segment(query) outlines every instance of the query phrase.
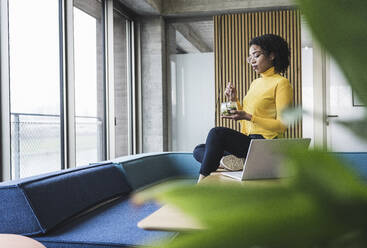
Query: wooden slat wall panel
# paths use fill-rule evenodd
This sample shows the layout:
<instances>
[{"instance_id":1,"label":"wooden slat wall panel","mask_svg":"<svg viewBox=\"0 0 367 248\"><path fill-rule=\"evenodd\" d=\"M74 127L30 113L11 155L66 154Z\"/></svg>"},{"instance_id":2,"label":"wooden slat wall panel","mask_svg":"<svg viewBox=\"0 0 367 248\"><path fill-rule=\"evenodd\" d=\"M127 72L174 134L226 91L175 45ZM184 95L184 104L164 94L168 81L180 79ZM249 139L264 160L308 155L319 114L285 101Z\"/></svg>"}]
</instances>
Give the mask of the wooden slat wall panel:
<instances>
[{"instance_id":1,"label":"wooden slat wall panel","mask_svg":"<svg viewBox=\"0 0 367 248\"><path fill-rule=\"evenodd\" d=\"M249 41L253 38L260 35L270 33L280 35L288 42L291 54L290 66L284 76L287 77L293 86L294 94L293 105L302 106L301 77L301 47L300 24L300 10L279 10L277 11L251 12L247 13L216 16L214 17L215 53L215 68L216 126L222 126L231 128L239 131L240 127L239 122L231 121L220 118L220 103L226 101L224 91L227 83L232 82L235 86L238 92L238 96L241 101L247 92L252 81L259 77L250 67L245 60L248 57ZM302 137L302 120L291 125L284 137L295 138Z\"/></svg>"}]
</instances>

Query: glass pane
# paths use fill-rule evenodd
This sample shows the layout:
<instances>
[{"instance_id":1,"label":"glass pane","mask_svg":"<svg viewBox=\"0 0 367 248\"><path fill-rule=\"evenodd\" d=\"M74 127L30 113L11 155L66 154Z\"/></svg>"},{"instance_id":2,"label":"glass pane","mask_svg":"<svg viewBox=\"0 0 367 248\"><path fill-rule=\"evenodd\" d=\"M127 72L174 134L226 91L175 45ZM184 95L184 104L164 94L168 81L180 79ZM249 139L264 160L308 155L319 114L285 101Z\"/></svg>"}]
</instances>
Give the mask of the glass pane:
<instances>
[{"instance_id":1,"label":"glass pane","mask_svg":"<svg viewBox=\"0 0 367 248\"><path fill-rule=\"evenodd\" d=\"M10 82L11 139L12 161L12 178L18 178L61 169L60 120L60 75L58 0L36 0L32 1L16 0L9 0L9 7Z\"/></svg>"},{"instance_id":2,"label":"glass pane","mask_svg":"<svg viewBox=\"0 0 367 248\"><path fill-rule=\"evenodd\" d=\"M75 93L76 149L76 162L77 166L83 165L87 163L96 162L100 161L104 159L104 118L105 114L104 97L104 87L103 72L104 68L103 29L103 11L102 4L96 0L79 0L74 2L74 36L75 80Z\"/></svg>"},{"instance_id":3,"label":"glass pane","mask_svg":"<svg viewBox=\"0 0 367 248\"><path fill-rule=\"evenodd\" d=\"M126 28L127 20L122 17L118 12L114 12L114 71L115 93L115 115L116 119L115 134L116 156L128 155L128 147L129 143L128 130L128 98L127 75L127 42L126 35L127 37L127 32Z\"/></svg>"}]
</instances>

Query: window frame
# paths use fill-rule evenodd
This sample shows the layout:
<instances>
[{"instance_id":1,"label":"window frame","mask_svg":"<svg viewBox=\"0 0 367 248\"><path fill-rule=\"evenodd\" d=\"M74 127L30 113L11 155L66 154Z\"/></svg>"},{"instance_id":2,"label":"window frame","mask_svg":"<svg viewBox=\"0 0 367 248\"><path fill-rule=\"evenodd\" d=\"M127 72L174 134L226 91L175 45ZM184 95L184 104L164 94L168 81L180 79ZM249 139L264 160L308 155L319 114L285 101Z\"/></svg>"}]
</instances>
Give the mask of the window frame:
<instances>
[{"instance_id":1,"label":"window frame","mask_svg":"<svg viewBox=\"0 0 367 248\"><path fill-rule=\"evenodd\" d=\"M116 10L126 18L127 22L127 60L128 98L129 104L128 108L129 118L128 132L129 136L129 149L128 154L135 154L140 150L138 138L140 132L138 119L141 114L139 99L141 100L139 92L139 76L136 72L140 59L135 57L139 52L139 36L136 32L139 24L135 22L134 17L130 16L128 10L124 10L122 5L117 0L99 0L103 5L104 60L105 112L105 123L104 130L105 134L104 151L104 159L109 160L115 158L115 130L114 85L113 20L113 11ZM73 14L74 0L59 0L59 19L60 75L60 104L61 138L61 169L74 168L76 163L75 112L74 45ZM11 171L10 106L10 100L9 55L8 0L0 0L1 25L0 30L1 34L0 45L1 52L0 65L1 80L0 89L1 104L0 113L1 128L0 131L1 145L0 154L1 161L0 168L0 182L13 179Z\"/></svg>"},{"instance_id":2,"label":"window frame","mask_svg":"<svg viewBox=\"0 0 367 248\"><path fill-rule=\"evenodd\" d=\"M0 109L1 113L0 118L1 130L0 128L1 148L0 154L1 159L0 170L0 181L11 180L11 165L10 134L10 96L9 55L9 49L8 10L8 0L0 0L0 33L1 31L0 40L0 55L1 53L0 61L1 89L0 87L1 96L1 105Z\"/></svg>"}]
</instances>

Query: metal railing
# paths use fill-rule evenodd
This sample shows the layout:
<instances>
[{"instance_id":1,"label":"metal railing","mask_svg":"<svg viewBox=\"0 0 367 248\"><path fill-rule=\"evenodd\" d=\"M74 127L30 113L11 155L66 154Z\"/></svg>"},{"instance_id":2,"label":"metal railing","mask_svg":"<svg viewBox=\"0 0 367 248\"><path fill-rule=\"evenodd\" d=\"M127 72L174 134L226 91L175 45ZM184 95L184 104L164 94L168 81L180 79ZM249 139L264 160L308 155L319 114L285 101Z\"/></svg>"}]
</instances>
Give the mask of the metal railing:
<instances>
[{"instance_id":1,"label":"metal railing","mask_svg":"<svg viewBox=\"0 0 367 248\"><path fill-rule=\"evenodd\" d=\"M61 122L60 115L24 113L11 113L11 142L12 166L13 178L18 178L59 169L61 168ZM77 148L78 154L82 154L86 158L91 158L96 157L96 161L102 156L103 150L103 123L102 119L98 117L82 116L76 116L76 126Z\"/></svg>"}]
</instances>

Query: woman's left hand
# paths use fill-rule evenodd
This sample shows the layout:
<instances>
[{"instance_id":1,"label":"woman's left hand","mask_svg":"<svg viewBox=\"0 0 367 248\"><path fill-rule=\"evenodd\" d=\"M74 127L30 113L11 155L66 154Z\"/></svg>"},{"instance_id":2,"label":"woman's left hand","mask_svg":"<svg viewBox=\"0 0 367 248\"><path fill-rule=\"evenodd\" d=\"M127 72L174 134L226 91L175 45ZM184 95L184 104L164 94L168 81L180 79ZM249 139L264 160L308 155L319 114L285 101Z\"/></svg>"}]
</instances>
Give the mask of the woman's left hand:
<instances>
[{"instance_id":1,"label":"woman's left hand","mask_svg":"<svg viewBox=\"0 0 367 248\"><path fill-rule=\"evenodd\" d=\"M230 113L230 115L224 116L220 116L225 119L239 120L249 120L247 121L251 120L252 116L252 115L244 111L238 110L231 110Z\"/></svg>"}]
</instances>

